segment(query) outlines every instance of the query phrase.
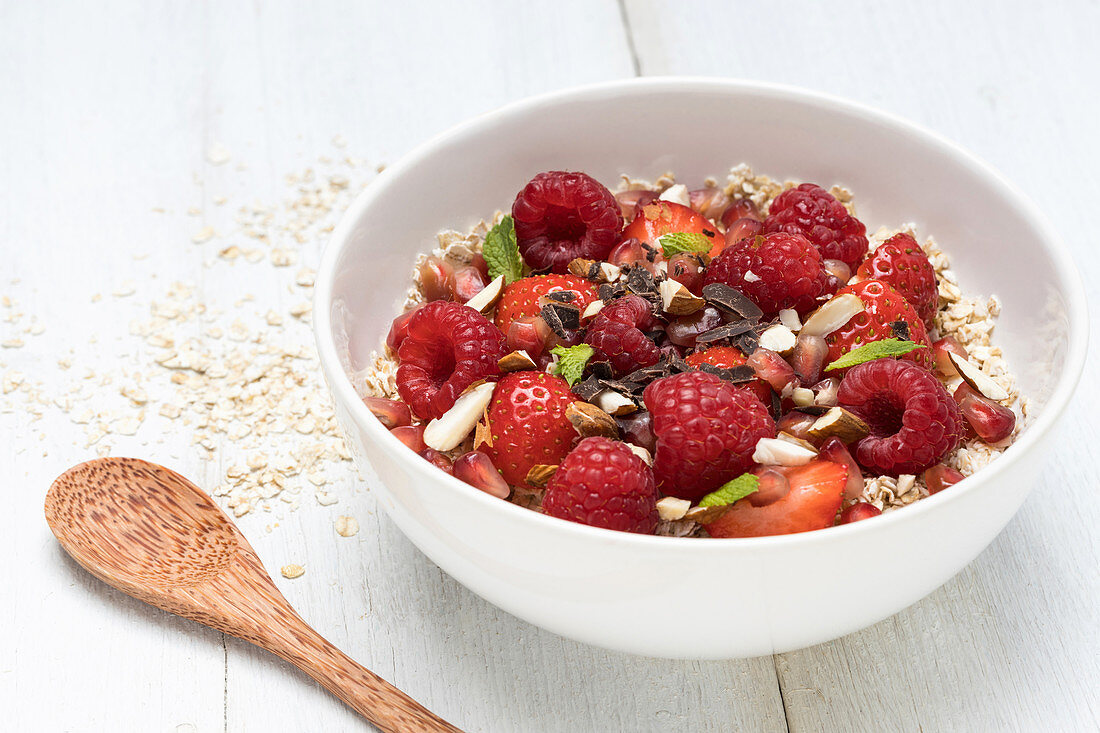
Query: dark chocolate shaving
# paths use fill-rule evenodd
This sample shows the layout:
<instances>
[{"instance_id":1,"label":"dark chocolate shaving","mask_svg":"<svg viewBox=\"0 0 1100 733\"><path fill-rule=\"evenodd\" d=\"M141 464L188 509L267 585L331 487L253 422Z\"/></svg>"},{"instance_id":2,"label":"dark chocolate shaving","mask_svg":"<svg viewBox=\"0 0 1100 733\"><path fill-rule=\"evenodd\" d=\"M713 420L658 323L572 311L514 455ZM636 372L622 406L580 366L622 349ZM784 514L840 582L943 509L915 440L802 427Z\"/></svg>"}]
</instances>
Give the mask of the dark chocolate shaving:
<instances>
[{"instance_id":1,"label":"dark chocolate shaving","mask_svg":"<svg viewBox=\"0 0 1100 733\"><path fill-rule=\"evenodd\" d=\"M741 352L747 356L751 356L759 346L759 335L752 330L739 336L734 339L734 344Z\"/></svg>"},{"instance_id":2,"label":"dark chocolate shaving","mask_svg":"<svg viewBox=\"0 0 1100 733\"><path fill-rule=\"evenodd\" d=\"M677 357L671 360L670 365L669 364L671 373L682 373L692 371L692 367L685 361Z\"/></svg>"},{"instance_id":3,"label":"dark chocolate shaving","mask_svg":"<svg viewBox=\"0 0 1100 733\"><path fill-rule=\"evenodd\" d=\"M730 339L752 331L754 324L747 320L742 320L729 323L722 325L699 334L696 338L696 344L703 344L721 340Z\"/></svg>"},{"instance_id":4,"label":"dark chocolate shaving","mask_svg":"<svg viewBox=\"0 0 1100 733\"><path fill-rule=\"evenodd\" d=\"M812 416L819 417L829 411L832 408L818 405L810 405L808 406L795 407L794 410Z\"/></svg>"},{"instance_id":5,"label":"dark chocolate shaving","mask_svg":"<svg viewBox=\"0 0 1100 733\"><path fill-rule=\"evenodd\" d=\"M589 281L596 281L600 279L601 269L601 263L597 261L593 261L589 266L586 277Z\"/></svg>"},{"instance_id":6,"label":"dark chocolate shaving","mask_svg":"<svg viewBox=\"0 0 1100 733\"><path fill-rule=\"evenodd\" d=\"M771 394L771 412L773 417L777 422L782 416L781 399L779 394L773 390Z\"/></svg>"},{"instance_id":7,"label":"dark chocolate shaving","mask_svg":"<svg viewBox=\"0 0 1100 733\"><path fill-rule=\"evenodd\" d=\"M640 395L646 385L620 379L600 379L599 382L604 387L628 396Z\"/></svg>"},{"instance_id":8,"label":"dark chocolate shaving","mask_svg":"<svg viewBox=\"0 0 1100 733\"><path fill-rule=\"evenodd\" d=\"M545 294L545 299L561 303L572 303L576 298L576 292L569 290L564 290L562 291L557 291Z\"/></svg>"},{"instance_id":9,"label":"dark chocolate shaving","mask_svg":"<svg viewBox=\"0 0 1100 733\"><path fill-rule=\"evenodd\" d=\"M723 283L711 283L703 287L702 296L707 302L719 309L731 313L735 313L748 320L755 321L759 320L763 314L760 308L741 292Z\"/></svg>"},{"instance_id":10,"label":"dark chocolate shaving","mask_svg":"<svg viewBox=\"0 0 1100 733\"><path fill-rule=\"evenodd\" d=\"M607 283L600 285L598 292L600 299L605 305L625 294L625 288L620 282L614 283Z\"/></svg>"},{"instance_id":11,"label":"dark chocolate shaving","mask_svg":"<svg viewBox=\"0 0 1100 733\"><path fill-rule=\"evenodd\" d=\"M755 374L752 368L744 365L730 368L723 368L710 364L704 363L699 365L698 370L712 374L726 381L733 383L742 383L749 382L755 379Z\"/></svg>"},{"instance_id":12,"label":"dark chocolate shaving","mask_svg":"<svg viewBox=\"0 0 1100 733\"><path fill-rule=\"evenodd\" d=\"M656 330L643 332L647 339L656 343L666 332L662 329L658 329Z\"/></svg>"},{"instance_id":13,"label":"dark chocolate shaving","mask_svg":"<svg viewBox=\"0 0 1100 733\"><path fill-rule=\"evenodd\" d=\"M559 336L565 338L565 334L557 330L555 323L567 330L576 330L580 328L580 310L575 306L556 303L550 303L542 308L541 315L554 332Z\"/></svg>"},{"instance_id":14,"label":"dark chocolate shaving","mask_svg":"<svg viewBox=\"0 0 1100 733\"><path fill-rule=\"evenodd\" d=\"M911 340L910 330L907 321L899 320L890 323L889 325L896 338L903 340Z\"/></svg>"},{"instance_id":15,"label":"dark chocolate shaving","mask_svg":"<svg viewBox=\"0 0 1100 733\"><path fill-rule=\"evenodd\" d=\"M603 388L596 376L591 376L573 386L572 392L582 400L587 402L593 399Z\"/></svg>"},{"instance_id":16,"label":"dark chocolate shaving","mask_svg":"<svg viewBox=\"0 0 1100 733\"><path fill-rule=\"evenodd\" d=\"M606 361L597 361L593 362L589 362L588 366L594 378L599 379L612 379L614 375L614 372L610 363Z\"/></svg>"}]
</instances>

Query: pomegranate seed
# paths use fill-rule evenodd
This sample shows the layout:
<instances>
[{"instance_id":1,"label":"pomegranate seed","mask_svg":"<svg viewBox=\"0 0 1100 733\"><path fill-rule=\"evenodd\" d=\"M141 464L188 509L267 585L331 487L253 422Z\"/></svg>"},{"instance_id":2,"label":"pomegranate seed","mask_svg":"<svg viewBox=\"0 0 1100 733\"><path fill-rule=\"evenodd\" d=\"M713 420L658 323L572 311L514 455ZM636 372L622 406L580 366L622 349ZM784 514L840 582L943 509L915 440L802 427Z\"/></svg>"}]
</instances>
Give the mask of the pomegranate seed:
<instances>
[{"instance_id":1,"label":"pomegranate seed","mask_svg":"<svg viewBox=\"0 0 1100 733\"><path fill-rule=\"evenodd\" d=\"M639 208L657 199L660 195L656 192L647 190L634 190L630 191L624 191L614 195L619 204L625 221L630 222L635 218L636 213Z\"/></svg>"},{"instance_id":2,"label":"pomegranate seed","mask_svg":"<svg viewBox=\"0 0 1100 733\"><path fill-rule=\"evenodd\" d=\"M848 476L845 491L845 499L853 500L862 495L864 488L864 482L861 470L843 442L834 435L826 440L819 449L819 457L848 467Z\"/></svg>"},{"instance_id":3,"label":"pomegranate seed","mask_svg":"<svg viewBox=\"0 0 1100 733\"><path fill-rule=\"evenodd\" d=\"M421 306L418 306L396 317L393 321L385 343L395 353L408 333L408 323L412 316Z\"/></svg>"},{"instance_id":4,"label":"pomegranate seed","mask_svg":"<svg viewBox=\"0 0 1100 733\"><path fill-rule=\"evenodd\" d=\"M858 502L851 505L842 511L839 520L839 524L846 524L867 519L881 515L883 513L872 504L864 502Z\"/></svg>"},{"instance_id":5,"label":"pomegranate seed","mask_svg":"<svg viewBox=\"0 0 1100 733\"><path fill-rule=\"evenodd\" d=\"M656 263L662 259L661 253L657 250L654 260L650 261L648 257L649 251L640 240L632 237L625 240L612 249L608 256L608 262L619 267L623 267L638 263L651 273L656 274L657 270Z\"/></svg>"},{"instance_id":6,"label":"pomegranate seed","mask_svg":"<svg viewBox=\"0 0 1100 733\"><path fill-rule=\"evenodd\" d=\"M729 246L735 244L745 238L755 236L761 233L763 226L761 222L755 219L749 218L742 218L734 221L731 226L727 229L725 236L725 246Z\"/></svg>"},{"instance_id":7,"label":"pomegranate seed","mask_svg":"<svg viewBox=\"0 0 1100 733\"><path fill-rule=\"evenodd\" d=\"M763 468L753 472L758 478L759 483L756 491L748 495L747 499L750 504L757 507L769 505L785 497L790 492L790 485L785 474L774 468Z\"/></svg>"},{"instance_id":8,"label":"pomegranate seed","mask_svg":"<svg viewBox=\"0 0 1100 733\"><path fill-rule=\"evenodd\" d=\"M790 364L803 385L815 384L821 380L822 373L829 350L828 345L823 337L809 334L801 334L797 337L793 353L790 358Z\"/></svg>"},{"instance_id":9,"label":"pomegranate seed","mask_svg":"<svg viewBox=\"0 0 1100 733\"><path fill-rule=\"evenodd\" d=\"M410 408L404 403L400 401L368 396L363 398L363 402L376 418L389 430L398 427L411 425L412 419Z\"/></svg>"},{"instance_id":10,"label":"pomegranate seed","mask_svg":"<svg viewBox=\"0 0 1100 733\"><path fill-rule=\"evenodd\" d=\"M476 268L481 274L486 283L490 281L487 262L484 258L481 253L474 253L471 260L470 265Z\"/></svg>"},{"instance_id":11,"label":"pomegranate seed","mask_svg":"<svg viewBox=\"0 0 1100 733\"><path fill-rule=\"evenodd\" d=\"M758 221L762 221L762 217L758 208L754 202L749 199L735 199L730 203L726 209L720 216L720 222L724 228L729 229L733 223L740 219L750 219Z\"/></svg>"},{"instance_id":12,"label":"pomegranate seed","mask_svg":"<svg viewBox=\"0 0 1100 733\"><path fill-rule=\"evenodd\" d=\"M847 284L851 277L851 268L844 262L840 260L830 259L824 259L823 264L825 270L838 279L841 285Z\"/></svg>"},{"instance_id":13,"label":"pomegranate seed","mask_svg":"<svg viewBox=\"0 0 1100 733\"><path fill-rule=\"evenodd\" d=\"M828 378L817 383L812 388L815 393L814 405L829 407L836 406L838 402L838 392L840 384L840 380L836 378Z\"/></svg>"},{"instance_id":14,"label":"pomegranate seed","mask_svg":"<svg viewBox=\"0 0 1100 733\"><path fill-rule=\"evenodd\" d=\"M630 443L646 449L652 454L656 448L656 438L652 430L652 423L650 413L643 410L630 415L615 418L618 425L624 442Z\"/></svg>"},{"instance_id":15,"label":"pomegranate seed","mask_svg":"<svg viewBox=\"0 0 1100 733\"><path fill-rule=\"evenodd\" d=\"M817 418L811 415L795 410L781 417L777 424L777 432L785 432L795 437L813 443L817 442L808 432L808 428L815 423Z\"/></svg>"},{"instance_id":16,"label":"pomegranate seed","mask_svg":"<svg viewBox=\"0 0 1100 733\"><path fill-rule=\"evenodd\" d=\"M679 253L669 259L667 268L669 278L679 282L695 295L699 295L703 286L704 276L702 261L697 254Z\"/></svg>"},{"instance_id":17,"label":"pomegranate seed","mask_svg":"<svg viewBox=\"0 0 1100 733\"><path fill-rule=\"evenodd\" d=\"M420 452L420 455L435 466L448 473L452 473L452 464L450 460L447 456L440 452L431 448L426 448Z\"/></svg>"},{"instance_id":18,"label":"pomegranate seed","mask_svg":"<svg viewBox=\"0 0 1100 733\"><path fill-rule=\"evenodd\" d=\"M429 256L417 268L418 279L424 299L429 302L439 300L452 300L453 292L448 284L453 271L452 267L439 257Z\"/></svg>"},{"instance_id":19,"label":"pomegranate seed","mask_svg":"<svg viewBox=\"0 0 1100 733\"><path fill-rule=\"evenodd\" d=\"M426 446L423 440L424 424L408 425L393 428L390 432L414 452L419 453L424 450Z\"/></svg>"},{"instance_id":20,"label":"pomegranate seed","mask_svg":"<svg viewBox=\"0 0 1100 733\"><path fill-rule=\"evenodd\" d=\"M453 271L448 282L448 287L457 302L465 303L486 287L488 282L479 270L472 265L463 267Z\"/></svg>"},{"instance_id":21,"label":"pomegranate seed","mask_svg":"<svg viewBox=\"0 0 1100 733\"><path fill-rule=\"evenodd\" d=\"M938 464L924 471L923 477L930 494L935 494L950 486L961 481L964 477L959 471L944 464Z\"/></svg>"},{"instance_id":22,"label":"pomegranate seed","mask_svg":"<svg viewBox=\"0 0 1100 733\"><path fill-rule=\"evenodd\" d=\"M1011 435L1016 423L1015 413L1006 407L985 397L964 382L959 385L953 395L967 421L979 438L988 443L996 443L1004 440Z\"/></svg>"},{"instance_id":23,"label":"pomegranate seed","mask_svg":"<svg viewBox=\"0 0 1100 733\"><path fill-rule=\"evenodd\" d=\"M932 344L932 353L934 361L934 370L942 376L950 378L959 376L958 372L948 355L952 352L964 359L968 359L968 352L953 338L948 336L940 339Z\"/></svg>"},{"instance_id":24,"label":"pomegranate seed","mask_svg":"<svg viewBox=\"0 0 1100 733\"><path fill-rule=\"evenodd\" d=\"M548 342L553 334L548 326L540 316L515 318L509 326L506 335L506 344L509 351L525 350L533 359L539 356L546 350Z\"/></svg>"},{"instance_id":25,"label":"pomegranate seed","mask_svg":"<svg viewBox=\"0 0 1100 733\"><path fill-rule=\"evenodd\" d=\"M722 316L716 308L707 306L695 313L675 318L668 322L665 330L669 341L678 346L686 348L694 348L695 340L699 334L722 325Z\"/></svg>"},{"instance_id":26,"label":"pomegranate seed","mask_svg":"<svg viewBox=\"0 0 1100 733\"><path fill-rule=\"evenodd\" d=\"M689 199L691 208L705 217L712 220L717 220L728 208L730 204L730 199L721 188L715 186L689 191Z\"/></svg>"},{"instance_id":27,"label":"pomegranate seed","mask_svg":"<svg viewBox=\"0 0 1100 733\"><path fill-rule=\"evenodd\" d=\"M798 378L791 366L780 354L759 346L747 360L749 366L753 368L756 376L769 384L779 394L789 387L797 386Z\"/></svg>"},{"instance_id":28,"label":"pomegranate seed","mask_svg":"<svg viewBox=\"0 0 1100 733\"><path fill-rule=\"evenodd\" d=\"M453 463L452 470L454 476L468 484L498 498L507 499L510 493L510 488L487 454L479 451L470 451L458 457Z\"/></svg>"}]
</instances>

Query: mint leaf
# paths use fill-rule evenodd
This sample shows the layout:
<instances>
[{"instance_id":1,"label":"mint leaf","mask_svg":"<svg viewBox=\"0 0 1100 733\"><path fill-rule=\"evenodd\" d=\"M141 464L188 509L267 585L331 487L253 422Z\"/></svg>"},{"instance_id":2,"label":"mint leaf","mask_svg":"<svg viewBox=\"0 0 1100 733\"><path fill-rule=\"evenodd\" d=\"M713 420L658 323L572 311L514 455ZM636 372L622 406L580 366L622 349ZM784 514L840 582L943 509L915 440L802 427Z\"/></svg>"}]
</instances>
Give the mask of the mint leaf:
<instances>
[{"instance_id":1,"label":"mint leaf","mask_svg":"<svg viewBox=\"0 0 1100 733\"><path fill-rule=\"evenodd\" d=\"M664 257L669 258L676 254L687 252L709 252L713 245L712 238L700 233L678 232L664 235L658 238L658 243L661 247Z\"/></svg>"},{"instance_id":2,"label":"mint leaf","mask_svg":"<svg viewBox=\"0 0 1100 733\"><path fill-rule=\"evenodd\" d=\"M866 362L882 358L901 356L921 348L928 348L910 341L892 338L868 343L854 349L828 365L824 371L828 371L848 368Z\"/></svg>"},{"instance_id":3,"label":"mint leaf","mask_svg":"<svg viewBox=\"0 0 1100 733\"><path fill-rule=\"evenodd\" d=\"M581 344L571 347L556 346L550 352L560 357L555 367L555 373L563 376L571 387L580 381L584 370L590 358L594 355L595 351L593 347L587 344Z\"/></svg>"},{"instance_id":4,"label":"mint leaf","mask_svg":"<svg viewBox=\"0 0 1100 733\"><path fill-rule=\"evenodd\" d=\"M750 473L746 473L727 482L714 491L704 496L699 502L699 506L707 507L728 505L742 499L758 490L759 480L756 476Z\"/></svg>"},{"instance_id":5,"label":"mint leaf","mask_svg":"<svg viewBox=\"0 0 1100 733\"><path fill-rule=\"evenodd\" d=\"M504 274L505 284L511 283L523 276L523 262L520 256L512 218L507 215L487 233L483 244L482 255L487 262L490 280Z\"/></svg>"}]
</instances>

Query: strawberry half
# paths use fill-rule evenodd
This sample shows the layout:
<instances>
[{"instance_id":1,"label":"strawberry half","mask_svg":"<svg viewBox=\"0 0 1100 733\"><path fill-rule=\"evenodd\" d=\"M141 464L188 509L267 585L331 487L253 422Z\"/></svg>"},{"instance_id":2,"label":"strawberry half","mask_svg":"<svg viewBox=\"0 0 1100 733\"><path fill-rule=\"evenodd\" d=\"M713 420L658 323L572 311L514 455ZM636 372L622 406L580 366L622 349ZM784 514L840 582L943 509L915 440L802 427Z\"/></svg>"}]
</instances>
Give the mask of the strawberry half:
<instances>
[{"instance_id":1,"label":"strawberry half","mask_svg":"<svg viewBox=\"0 0 1100 733\"><path fill-rule=\"evenodd\" d=\"M916 363L924 368L931 369L933 364L933 354L924 324L914 307L898 292L884 281L872 279L844 287L837 291L837 295L853 293L863 302L865 310L857 314L845 325L825 337L830 350L826 362L831 363L856 348L871 342L900 337L892 325L900 321L907 327L909 340L925 347L910 352L899 358ZM833 376L840 376L845 370L830 372Z\"/></svg>"},{"instance_id":2,"label":"strawberry half","mask_svg":"<svg viewBox=\"0 0 1100 733\"><path fill-rule=\"evenodd\" d=\"M565 379L541 372L525 371L508 374L501 379L495 389L488 411L488 420L492 441L492 445L474 446L487 454L510 485L529 486L526 480L529 470L536 465L558 465L570 451L577 433L565 415L566 408L576 400Z\"/></svg>"},{"instance_id":3,"label":"strawberry half","mask_svg":"<svg viewBox=\"0 0 1100 733\"><path fill-rule=\"evenodd\" d=\"M871 253L858 268L857 274L864 279L877 279L885 282L901 293L916 310L926 326L931 328L938 305L938 292L935 271L927 256L913 237L906 233L899 233L889 239Z\"/></svg>"},{"instance_id":4,"label":"strawberry half","mask_svg":"<svg viewBox=\"0 0 1100 733\"><path fill-rule=\"evenodd\" d=\"M715 243L724 243L724 239L719 236L715 225L690 207L672 202L658 200L645 205L639 210L634 219L624 230L622 240L633 238L657 247L659 238L667 234L683 232L692 233L701 233L714 239Z\"/></svg>"},{"instance_id":5,"label":"strawberry half","mask_svg":"<svg viewBox=\"0 0 1100 733\"><path fill-rule=\"evenodd\" d=\"M783 469L773 468L765 470L761 477L761 487L757 492L737 502L724 514L716 520L705 525L707 532L717 538L769 536L805 532L832 526L840 508L849 470L843 465L820 459L799 467ZM784 493L783 476L789 489Z\"/></svg>"},{"instance_id":6,"label":"strawberry half","mask_svg":"<svg viewBox=\"0 0 1100 733\"><path fill-rule=\"evenodd\" d=\"M564 291L571 291L577 295L573 303L583 311L592 302L598 299L597 291L589 281L583 278L568 274L548 274L523 278L515 281L505 287L501 299L496 308L495 322L501 332L507 334L509 325L517 318L538 316L542 310L538 300L547 294Z\"/></svg>"}]
</instances>

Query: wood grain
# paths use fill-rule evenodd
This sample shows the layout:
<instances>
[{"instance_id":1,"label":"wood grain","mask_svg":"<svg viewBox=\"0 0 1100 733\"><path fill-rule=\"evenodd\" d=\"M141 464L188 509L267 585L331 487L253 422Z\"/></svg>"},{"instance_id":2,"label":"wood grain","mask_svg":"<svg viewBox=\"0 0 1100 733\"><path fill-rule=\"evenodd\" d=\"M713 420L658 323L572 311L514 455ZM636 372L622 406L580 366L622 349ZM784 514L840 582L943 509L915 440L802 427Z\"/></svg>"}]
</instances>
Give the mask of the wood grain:
<instances>
[{"instance_id":1,"label":"wood grain","mask_svg":"<svg viewBox=\"0 0 1100 733\"><path fill-rule=\"evenodd\" d=\"M232 635L270 651L304 671L363 716L384 731L457 732L455 728L370 671L362 667L314 631L290 606L272 581L246 539L213 500L187 479L161 466L132 458L103 458L78 465L62 474L51 486L45 500L45 519L61 544L76 561L99 579L146 603Z\"/></svg>"}]
</instances>

